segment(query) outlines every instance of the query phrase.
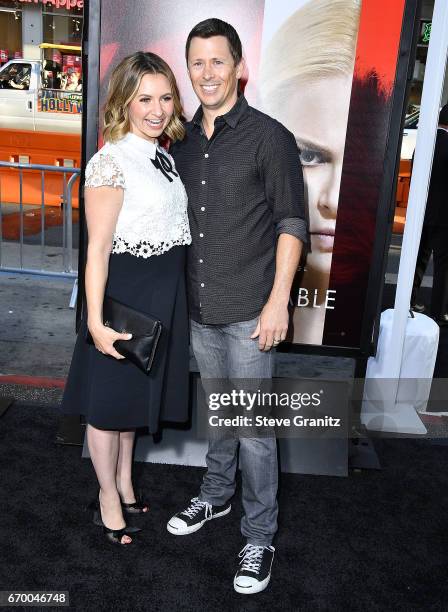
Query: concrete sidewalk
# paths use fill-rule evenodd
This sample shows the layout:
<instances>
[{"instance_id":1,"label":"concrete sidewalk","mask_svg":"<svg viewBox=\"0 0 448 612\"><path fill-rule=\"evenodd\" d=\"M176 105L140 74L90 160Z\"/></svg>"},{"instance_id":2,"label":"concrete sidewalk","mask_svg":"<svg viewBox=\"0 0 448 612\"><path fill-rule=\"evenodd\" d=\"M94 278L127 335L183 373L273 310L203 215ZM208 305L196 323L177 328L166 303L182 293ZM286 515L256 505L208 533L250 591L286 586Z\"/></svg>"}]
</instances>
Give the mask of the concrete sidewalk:
<instances>
[{"instance_id":1,"label":"concrete sidewalk","mask_svg":"<svg viewBox=\"0 0 448 612\"><path fill-rule=\"evenodd\" d=\"M63 278L41 277L34 275L16 274L0 272L0 395L9 396L19 399L49 403L57 403L61 397L63 382L67 374L75 340L75 310L68 307L75 279ZM39 381L36 377L44 379Z\"/></svg>"},{"instance_id":2,"label":"concrete sidewalk","mask_svg":"<svg viewBox=\"0 0 448 612\"><path fill-rule=\"evenodd\" d=\"M24 243L22 249L22 264L20 260L20 247L18 242L7 242L3 241L1 244L0 259L1 266L0 273L3 268L18 269L22 268L44 273L46 272L59 273L70 273L69 266L66 271L64 268L64 251L62 247L56 245L52 246L47 244L43 247L36 244L30 244ZM72 249L72 274L76 275L77 271L78 257L78 249ZM53 231L58 234L60 228L53 228L46 233L47 237ZM68 256L66 255L68 264Z\"/></svg>"},{"instance_id":3,"label":"concrete sidewalk","mask_svg":"<svg viewBox=\"0 0 448 612\"><path fill-rule=\"evenodd\" d=\"M75 339L75 310L68 307L75 279L44 277L29 275L0 272L0 375L8 374L64 378L67 373Z\"/></svg>"}]
</instances>

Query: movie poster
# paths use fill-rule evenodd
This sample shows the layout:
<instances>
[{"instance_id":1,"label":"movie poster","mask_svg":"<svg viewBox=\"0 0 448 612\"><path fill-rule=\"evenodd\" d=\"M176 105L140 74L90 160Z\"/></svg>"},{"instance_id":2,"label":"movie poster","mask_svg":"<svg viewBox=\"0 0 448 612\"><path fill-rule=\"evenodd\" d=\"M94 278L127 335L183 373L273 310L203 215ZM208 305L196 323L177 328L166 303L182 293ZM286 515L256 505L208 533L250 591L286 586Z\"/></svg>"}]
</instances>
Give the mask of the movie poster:
<instances>
[{"instance_id":1,"label":"movie poster","mask_svg":"<svg viewBox=\"0 0 448 612\"><path fill-rule=\"evenodd\" d=\"M120 0L102 2L101 19L100 83L100 107L104 103L108 81L113 67L124 57L138 50L152 51L162 56L171 66L177 78L187 119L191 118L198 105L188 77L185 58L185 42L190 29L203 18L216 17L232 23L241 37L247 68L241 84L249 103L279 120L295 135L304 174L311 243L299 266L291 295L291 326L289 340L295 344L359 349L366 323L373 331L374 320L364 321L379 203L405 0L218 0L214 1L138 0L127 6Z\"/></svg>"}]
</instances>

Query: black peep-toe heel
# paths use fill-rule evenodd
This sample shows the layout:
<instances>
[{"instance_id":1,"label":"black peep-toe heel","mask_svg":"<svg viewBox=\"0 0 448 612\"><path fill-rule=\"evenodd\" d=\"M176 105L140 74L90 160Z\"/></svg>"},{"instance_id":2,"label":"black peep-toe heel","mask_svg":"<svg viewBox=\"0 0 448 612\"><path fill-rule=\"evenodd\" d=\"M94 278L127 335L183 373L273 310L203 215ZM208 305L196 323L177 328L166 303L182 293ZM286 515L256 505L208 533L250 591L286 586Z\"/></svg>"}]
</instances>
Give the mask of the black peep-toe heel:
<instances>
[{"instance_id":1,"label":"black peep-toe heel","mask_svg":"<svg viewBox=\"0 0 448 612\"><path fill-rule=\"evenodd\" d=\"M103 525L103 532L105 533L106 537L110 542L114 544L118 544L126 546L130 544L134 543L134 539L127 543L122 543L121 540L124 535L129 535L129 529L126 525L123 529L115 530L111 529Z\"/></svg>"},{"instance_id":2,"label":"black peep-toe heel","mask_svg":"<svg viewBox=\"0 0 448 612\"><path fill-rule=\"evenodd\" d=\"M140 490L137 496L136 494L136 501L132 503L126 503L122 501L121 502L122 509L128 514L148 514L150 509L149 504L143 500L143 496ZM146 513L144 510L145 506L147 508Z\"/></svg>"},{"instance_id":3,"label":"black peep-toe heel","mask_svg":"<svg viewBox=\"0 0 448 612\"><path fill-rule=\"evenodd\" d=\"M142 529L135 526L127 525L123 528L119 530L113 530L105 526L103 521L101 517L100 504L98 498L89 503L86 509L92 511L93 515L93 523L98 526L103 527L104 532L106 533L109 540L115 542L115 538L119 537L118 538L118 544L123 534L130 535L140 532ZM119 532L124 532L119 536L115 535ZM110 534L116 534L111 536Z\"/></svg>"}]
</instances>

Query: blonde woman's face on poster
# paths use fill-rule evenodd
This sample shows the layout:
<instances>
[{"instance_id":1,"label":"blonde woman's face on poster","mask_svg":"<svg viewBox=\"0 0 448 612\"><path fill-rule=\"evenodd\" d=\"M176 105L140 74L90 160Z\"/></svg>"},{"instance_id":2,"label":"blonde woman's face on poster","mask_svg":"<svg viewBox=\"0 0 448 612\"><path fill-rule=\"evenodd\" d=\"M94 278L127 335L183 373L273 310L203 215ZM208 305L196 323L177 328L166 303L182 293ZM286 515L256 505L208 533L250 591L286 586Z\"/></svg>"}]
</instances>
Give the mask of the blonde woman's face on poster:
<instances>
[{"instance_id":1,"label":"blonde woman's face on poster","mask_svg":"<svg viewBox=\"0 0 448 612\"><path fill-rule=\"evenodd\" d=\"M283 108L278 107L276 116L295 136L300 150L306 188L309 216L311 244L312 252L307 255L306 270L312 273L329 274L330 270L338 205L352 78L347 76L339 75L307 83L303 81L295 85L287 99L282 100Z\"/></svg>"}]
</instances>

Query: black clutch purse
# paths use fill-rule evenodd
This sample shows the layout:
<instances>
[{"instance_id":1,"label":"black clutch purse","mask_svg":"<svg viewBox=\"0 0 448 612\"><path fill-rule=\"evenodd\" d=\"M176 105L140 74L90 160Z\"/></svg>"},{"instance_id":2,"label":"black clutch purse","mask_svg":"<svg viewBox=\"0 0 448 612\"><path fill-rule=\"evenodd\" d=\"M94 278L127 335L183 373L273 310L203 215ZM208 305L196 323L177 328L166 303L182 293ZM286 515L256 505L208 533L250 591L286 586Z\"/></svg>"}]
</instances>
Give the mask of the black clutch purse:
<instances>
[{"instance_id":1,"label":"black clutch purse","mask_svg":"<svg viewBox=\"0 0 448 612\"><path fill-rule=\"evenodd\" d=\"M116 331L122 333L131 333L133 337L129 340L117 340L114 345L118 352L138 367L147 374L150 372L158 342L162 331L162 325L160 321L151 316L136 310L128 306L109 296L105 295L103 303L103 319L104 325L110 327ZM87 340L92 343L93 340L89 331L87 335Z\"/></svg>"}]
</instances>

